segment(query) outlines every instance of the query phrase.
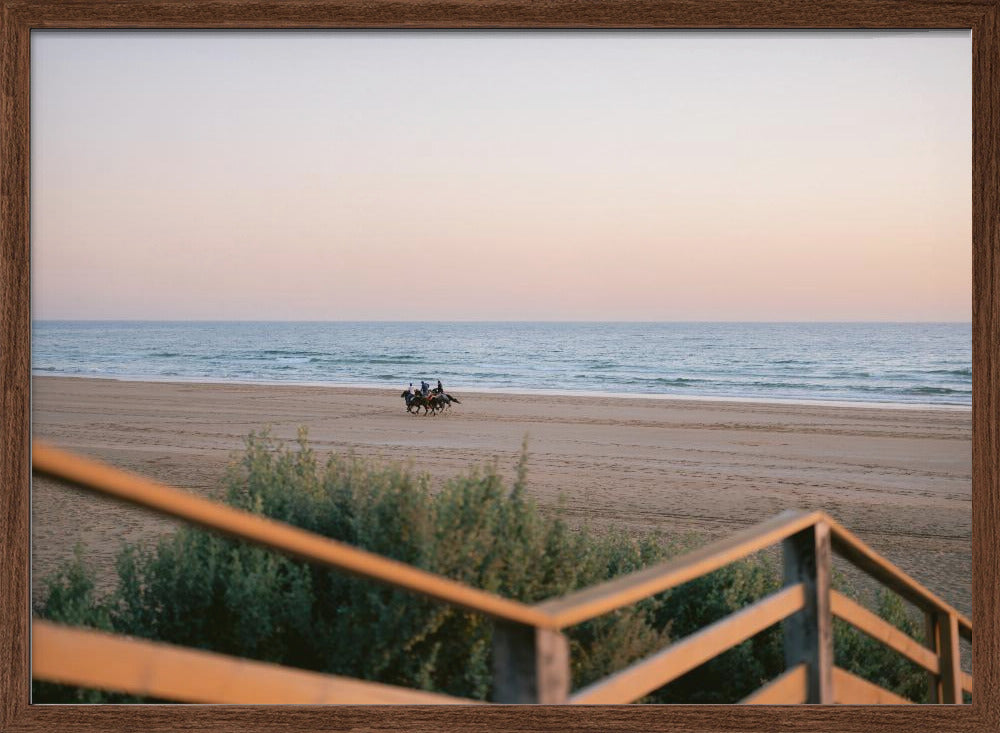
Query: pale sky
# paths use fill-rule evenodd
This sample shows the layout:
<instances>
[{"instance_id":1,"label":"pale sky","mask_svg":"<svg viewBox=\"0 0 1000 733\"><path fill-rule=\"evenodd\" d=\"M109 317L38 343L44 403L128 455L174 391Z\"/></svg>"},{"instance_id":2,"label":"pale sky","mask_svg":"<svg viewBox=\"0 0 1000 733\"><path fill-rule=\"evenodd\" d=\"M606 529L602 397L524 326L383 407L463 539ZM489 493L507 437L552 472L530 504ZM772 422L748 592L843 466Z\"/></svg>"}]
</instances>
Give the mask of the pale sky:
<instances>
[{"instance_id":1,"label":"pale sky","mask_svg":"<svg viewBox=\"0 0 1000 733\"><path fill-rule=\"evenodd\" d=\"M239 32L34 31L32 35L32 293L35 319L464 320L961 320L971 315L971 35L961 31L886 33L703 32Z\"/></svg>"}]
</instances>

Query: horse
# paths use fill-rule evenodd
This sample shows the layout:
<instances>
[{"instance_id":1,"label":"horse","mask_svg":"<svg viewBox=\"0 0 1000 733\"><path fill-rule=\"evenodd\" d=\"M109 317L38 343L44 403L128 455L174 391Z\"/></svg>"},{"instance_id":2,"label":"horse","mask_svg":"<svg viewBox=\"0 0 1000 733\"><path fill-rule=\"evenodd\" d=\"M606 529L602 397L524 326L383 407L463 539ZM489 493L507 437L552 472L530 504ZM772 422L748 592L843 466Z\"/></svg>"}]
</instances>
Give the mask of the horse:
<instances>
[{"instance_id":1,"label":"horse","mask_svg":"<svg viewBox=\"0 0 1000 733\"><path fill-rule=\"evenodd\" d=\"M405 400L407 412L413 414L418 414L421 407L424 409L424 416L428 413L435 414L441 406L437 397L425 396L418 392L411 395L408 390L403 392L401 396Z\"/></svg>"},{"instance_id":2,"label":"horse","mask_svg":"<svg viewBox=\"0 0 1000 733\"><path fill-rule=\"evenodd\" d=\"M442 402L442 409L448 407L452 404L450 403L461 404L459 400L451 395L435 388L431 392L431 394L437 396Z\"/></svg>"},{"instance_id":3,"label":"horse","mask_svg":"<svg viewBox=\"0 0 1000 733\"><path fill-rule=\"evenodd\" d=\"M425 403L426 398L424 398L419 391L412 393L408 390L404 390L401 395L405 402L407 412L413 414L415 407L416 413L414 414L419 414L420 407L424 407L426 412L427 407Z\"/></svg>"},{"instance_id":4,"label":"horse","mask_svg":"<svg viewBox=\"0 0 1000 733\"><path fill-rule=\"evenodd\" d=\"M460 401L448 394L441 394L435 393L425 396L418 392L412 394L406 389L401 395L406 404L407 413L418 414L421 407L424 409L424 415L429 413L435 415L439 410L443 411L453 402L460 405Z\"/></svg>"}]
</instances>

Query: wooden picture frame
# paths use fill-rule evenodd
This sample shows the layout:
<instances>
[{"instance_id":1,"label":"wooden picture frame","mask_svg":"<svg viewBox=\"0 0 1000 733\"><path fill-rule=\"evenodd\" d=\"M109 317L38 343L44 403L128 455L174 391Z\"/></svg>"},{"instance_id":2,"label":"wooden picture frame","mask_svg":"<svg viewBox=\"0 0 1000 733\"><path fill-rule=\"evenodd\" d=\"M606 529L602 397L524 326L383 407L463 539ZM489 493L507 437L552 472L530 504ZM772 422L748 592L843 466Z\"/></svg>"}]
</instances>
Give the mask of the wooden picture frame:
<instances>
[{"instance_id":1,"label":"wooden picture frame","mask_svg":"<svg viewBox=\"0 0 1000 733\"><path fill-rule=\"evenodd\" d=\"M1000 168L1000 0L830 0L820 3L803 0L339 0L256 1L252 0L0 0L2 91L0 102L0 208L0 418L3 462L0 477L0 731L209 730L503 730L850 731L940 731L978 733L1000 730L1000 413ZM973 246L973 604L976 691L973 704L964 706L607 706L582 707L558 706L195 706L30 706L30 675L30 275L29 200L30 34L33 29L148 29L485 28L942 29L972 30L973 138L972 150Z\"/></svg>"}]
</instances>

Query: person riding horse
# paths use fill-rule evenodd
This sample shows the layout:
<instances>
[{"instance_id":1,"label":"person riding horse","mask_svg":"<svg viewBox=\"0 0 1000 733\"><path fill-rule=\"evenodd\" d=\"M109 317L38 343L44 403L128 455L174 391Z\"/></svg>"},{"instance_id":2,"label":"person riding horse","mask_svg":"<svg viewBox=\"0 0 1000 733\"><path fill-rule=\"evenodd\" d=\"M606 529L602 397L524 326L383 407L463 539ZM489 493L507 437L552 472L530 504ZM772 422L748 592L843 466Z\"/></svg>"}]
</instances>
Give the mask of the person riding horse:
<instances>
[{"instance_id":1,"label":"person riding horse","mask_svg":"<svg viewBox=\"0 0 1000 733\"><path fill-rule=\"evenodd\" d=\"M414 392L412 382L408 390L404 390L401 396L405 401L407 413L413 413L415 407L418 414L421 407L423 407L425 416L429 411L433 416L439 410L443 410L449 407L452 403L462 404L457 398L443 392L440 380L438 380L439 387L428 394L429 383L421 381L421 388L420 392Z\"/></svg>"}]
</instances>

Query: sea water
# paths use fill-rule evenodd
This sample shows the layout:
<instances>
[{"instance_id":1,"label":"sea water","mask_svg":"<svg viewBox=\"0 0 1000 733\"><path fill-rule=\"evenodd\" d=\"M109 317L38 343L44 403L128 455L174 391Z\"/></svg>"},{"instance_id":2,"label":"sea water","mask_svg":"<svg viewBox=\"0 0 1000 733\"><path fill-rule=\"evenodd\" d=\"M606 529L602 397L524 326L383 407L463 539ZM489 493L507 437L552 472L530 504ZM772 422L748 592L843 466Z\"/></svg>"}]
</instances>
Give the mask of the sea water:
<instances>
[{"instance_id":1,"label":"sea water","mask_svg":"<svg viewBox=\"0 0 1000 733\"><path fill-rule=\"evenodd\" d=\"M116 378L128 380L215 381L376 386L401 390L413 382L442 380L448 392L486 390L617 394L650 396L969 406L971 402L971 325L967 323L702 323L538 322L232 322L40 321L33 323L32 368L34 374Z\"/></svg>"}]
</instances>

